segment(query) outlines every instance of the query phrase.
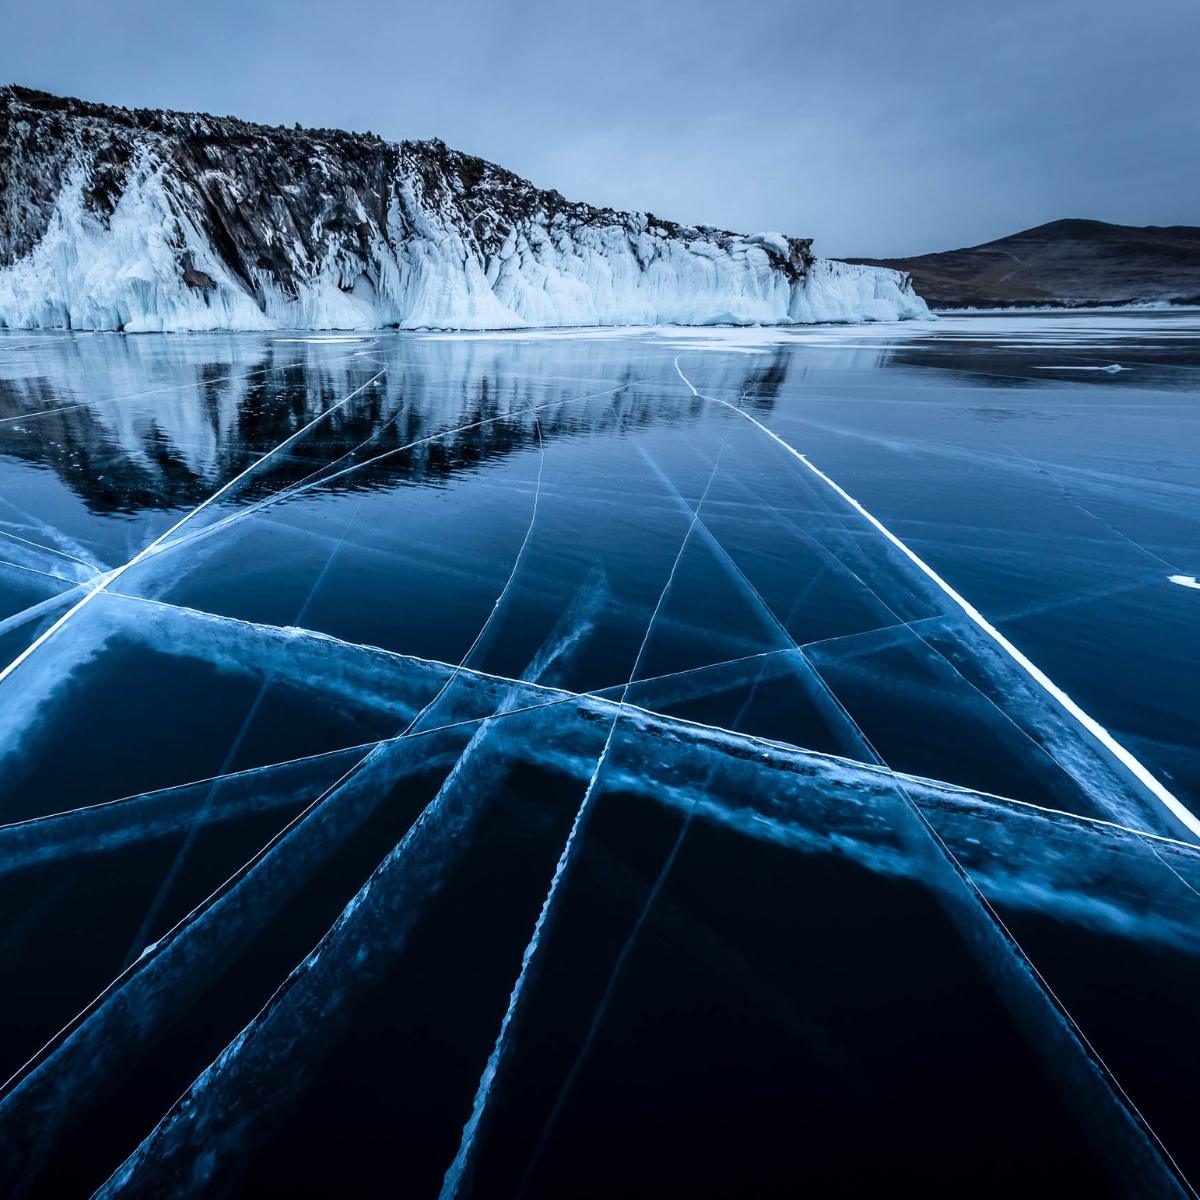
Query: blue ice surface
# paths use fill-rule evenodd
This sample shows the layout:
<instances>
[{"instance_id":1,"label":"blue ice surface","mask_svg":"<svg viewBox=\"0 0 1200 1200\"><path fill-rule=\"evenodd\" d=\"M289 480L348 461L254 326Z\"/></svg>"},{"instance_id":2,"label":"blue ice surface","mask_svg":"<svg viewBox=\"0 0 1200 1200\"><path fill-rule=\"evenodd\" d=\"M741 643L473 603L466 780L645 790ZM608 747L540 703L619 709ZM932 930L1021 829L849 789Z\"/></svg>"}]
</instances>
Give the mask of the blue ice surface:
<instances>
[{"instance_id":1,"label":"blue ice surface","mask_svg":"<svg viewBox=\"0 0 1200 1200\"><path fill-rule=\"evenodd\" d=\"M1171 584L1200 570L1196 432L1200 321L1187 312L950 318L900 327L382 336L344 342L243 334L0 337L0 848L0 954L14 1074L0 1092L0 1172L12 1193L182 1194L372 1191L403 1162L410 1191L431 1196L607 1194L721 1194L807 1186L853 1192L912 1177L929 1193L1008 1194L1030 1170L1096 1194L1184 1194L1200 1100L1189 1023L1200 995L1194 915L1200 871L1188 810L1200 811L1194 590ZM1017 660L1022 655L1078 707L1070 711Z\"/></svg>"}]
</instances>

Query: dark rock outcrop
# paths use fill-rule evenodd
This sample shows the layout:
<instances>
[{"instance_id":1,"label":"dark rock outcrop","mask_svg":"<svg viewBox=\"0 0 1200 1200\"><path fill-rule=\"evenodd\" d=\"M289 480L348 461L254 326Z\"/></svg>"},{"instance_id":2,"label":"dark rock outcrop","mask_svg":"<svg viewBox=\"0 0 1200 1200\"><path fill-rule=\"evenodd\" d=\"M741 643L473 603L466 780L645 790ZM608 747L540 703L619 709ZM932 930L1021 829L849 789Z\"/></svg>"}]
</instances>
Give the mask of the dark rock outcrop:
<instances>
[{"instance_id":1,"label":"dark rock outcrop","mask_svg":"<svg viewBox=\"0 0 1200 1200\"><path fill-rule=\"evenodd\" d=\"M1200 304L1200 227L1130 227L1089 220L1058 220L979 246L901 259L848 259L855 263L883 266L910 273L917 290L933 308L1050 306L1081 307L1145 303Z\"/></svg>"}]
</instances>

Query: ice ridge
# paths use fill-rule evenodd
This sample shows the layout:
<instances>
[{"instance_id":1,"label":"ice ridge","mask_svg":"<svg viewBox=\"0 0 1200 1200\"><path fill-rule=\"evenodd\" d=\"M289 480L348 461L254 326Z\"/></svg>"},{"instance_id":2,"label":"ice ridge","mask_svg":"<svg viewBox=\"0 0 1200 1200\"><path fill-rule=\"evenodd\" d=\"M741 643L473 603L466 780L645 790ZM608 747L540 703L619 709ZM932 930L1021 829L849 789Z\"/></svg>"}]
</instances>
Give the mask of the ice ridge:
<instances>
[{"instance_id":1,"label":"ice ridge","mask_svg":"<svg viewBox=\"0 0 1200 1200\"><path fill-rule=\"evenodd\" d=\"M297 328L496 328L599 325L686 325L890 321L929 315L903 272L813 258L810 240L769 233L743 235L568 201L492 164L449 149L440 141L390 143L370 134L263 127L228 118L101 106L11 86L0 90L0 327L147 331Z\"/></svg>"}]
</instances>

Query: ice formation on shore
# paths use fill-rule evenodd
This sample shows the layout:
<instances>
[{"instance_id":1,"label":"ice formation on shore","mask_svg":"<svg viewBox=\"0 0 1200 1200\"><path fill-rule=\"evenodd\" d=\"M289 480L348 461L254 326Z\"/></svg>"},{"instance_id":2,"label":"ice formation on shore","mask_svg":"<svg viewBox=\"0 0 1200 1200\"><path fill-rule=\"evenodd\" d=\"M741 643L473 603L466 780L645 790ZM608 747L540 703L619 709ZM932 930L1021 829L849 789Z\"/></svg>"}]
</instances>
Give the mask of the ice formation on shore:
<instances>
[{"instance_id":1,"label":"ice formation on shore","mask_svg":"<svg viewBox=\"0 0 1200 1200\"><path fill-rule=\"evenodd\" d=\"M5 201L0 212L0 327L145 331L294 328L510 328L523 326L769 324L887 321L926 316L929 311L901 272L813 258L809 241L772 233L742 235L569 202L485 161L450 150L440 141L394 144L370 135L253 126L235 119L105 107L16 88L0 88L0 171Z\"/></svg>"}]
</instances>

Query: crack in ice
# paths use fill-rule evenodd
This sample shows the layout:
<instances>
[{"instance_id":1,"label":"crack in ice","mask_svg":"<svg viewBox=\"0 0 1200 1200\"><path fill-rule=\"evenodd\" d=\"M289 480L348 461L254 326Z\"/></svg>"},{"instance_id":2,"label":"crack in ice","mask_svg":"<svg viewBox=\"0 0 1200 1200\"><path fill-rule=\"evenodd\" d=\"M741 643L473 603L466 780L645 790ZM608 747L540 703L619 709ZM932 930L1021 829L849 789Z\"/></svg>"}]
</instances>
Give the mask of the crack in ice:
<instances>
[{"instance_id":1,"label":"crack in ice","mask_svg":"<svg viewBox=\"0 0 1200 1200\"><path fill-rule=\"evenodd\" d=\"M889 771L907 812L917 820L912 833L918 843L928 838L937 852L930 865L936 867L938 855L950 875L940 878L936 868L926 882L1018 1025L1022 1027L1063 1096L1089 1131L1093 1145L1124 1180L1144 1186L1148 1176L1163 1194L1196 1195L1161 1140L1014 936L971 875L931 823L898 775ZM676 358L676 372L696 397L718 403L743 416L825 482L894 544L1030 673L1043 686L1054 687L1046 677L937 574L849 494L781 438L748 413L729 402L700 393L682 371Z\"/></svg>"},{"instance_id":2,"label":"crack in ice","mask_svg":"<svg viewBox=\"0 0 1200 1200\"><path fill-rule=\"evenodd\" d=\"M80 582L71 577L52 572L46 571L0 558L0 565L43 577L74 585Z\"/></svg>"},{"instance_id":3,"label":"crack in ice","mask_svg":"<svg viewBox=\"0 0 1200 1200\"><path fill-rule=\"evenodd\" d=\"M724 400L700 394L683 373L676 358L675 365L681 379L698 398L709 400L740 414L830 487L873 526L939 588L1039 686L1094 737L1190 832L1200 839L1200 820L1161 783L1145 765L1055 683L939 574L830 477L816 467L803 455L750 414Z\"/></svg>"},{"instance_id":4,"label":"crack in ice","mask_svg":"<svg viewBox=\"0 0 1200 1200\"><path fill-rule=\"evenodd\" d=\"M530 980L536 977L540 965L542 940L553 920L559 895L585 828L630 686L635 680L658 615L668 595L695 526L700 508L716 474L716 465L681 543L670 572L649 620L628 679L621 689L621 696L612 717L604 745L572 823L530 938L523 953L520 967L494 1046L478 1085L470 1116L464 1128L457 1153L445 1174L438 1200L454 1200L472 1168L477 1139L489 1105L495 1081L500 1074L511 1051L516 1026Z\"/></svg>"},{"instance_id":5,"label":"crack in ice","mask_svg":"<svg viewBox=\"0 0 1200 1200\"><path fill-rule=\"evenodd\" d=\"M926 638L924 630L936 628L951 620L962 620L963 615L944 611L934 616L904 621L876 587L830 551L820 538L797 525L775 505L763 498L743 480L725 470L724 476L758 503L758 509L769 512L800 541L820 555L825 563L844 573L863 588L897 623L883 629L909 630L963 683L980 697L989 710L994 710L1022 741L1030 743L1035 752L1044 754L1091 798L1098 786L1103 794L1108 794L1103 782L1094 778L1084 765L1071 765L1063 760L1061 747L1055 748L1052 737L1039 741L975 682L963 675L960 669L941 649ZM1057 611L1075 603L1081 597L1077 594L1067 599L1026 607L1006 614L1006 619ZM1093 597L1106 597L1141 588L1146 584L1139 583L1084 593ZM867 637L870 632L826 640L832 643ZM851 531L846 531L841 537L850 537L852 547L856 539ZM819 647L821 642L805 643L804 649ZM830 531L835 538L838 531Z\"/></svg>"},{"instance_id":6,"label":"crack in ice","mask_svg":"<svg viewBox=\"0 0 1200 1200\"><path fill-rule=\"evenodd\" d=\"M0 530L0 536L2 536L52 555L58 556L69 559L86 567L94 573L101 574L103 569L76 556L55 548L46 546L28 539L22 538L5 530Z\"/></svg>"},{"instance_id":7,"label":"crack in ice","mask_svg":"<svg viewBox=\"0 0 1200 1200\"><path fill-rule=\"evenodd\" d=\"M93 588L0 671L0 683L7 679L18 667L111 583L136 565L162 549L169 537L208 507L233 489L262 465L302 437L332 413L339 409L383 375L382 371L328 408L256 460L197 506L191 510L124 564L98 577Z\"/></svg>"},{"instance_id":8,"label":"crack in ice","mask_svg":"<svg viewBox=\"0 0 1200 1200\"><path fill-rule=\"evenodd\" d=\"M290 1087L295 1092L338 1030L349 1021L355 1004L400 955L420 914L467 851L473 831L488 804L489 794L480 784L487 779L488 759L479 767L480 750L494 734L496 720L511 713L511 701L523 691L523 682L514 681L495 713L484 717L430 802L345 907L332 928L249 1023L96 1195L111 1195L141 1176L173 1171L172 1154L187 1155L193 1148L205 1158L209 1172L222 1165L212 1152L211 1124L222 1119L235 1122L243 1145L260 1111L239 1119L236 1105L228 1103L228 1094L254 1087L262 1071L277 1071L281 1054L287 1056ZM524 674L538 675L578 644L575 630L559 622ZM313 1012L311 994L328 990L331 976L337 979L338 1004ZM589 622L590 600L584 596L574 612Z\"/></svg>"}]
</instances>

